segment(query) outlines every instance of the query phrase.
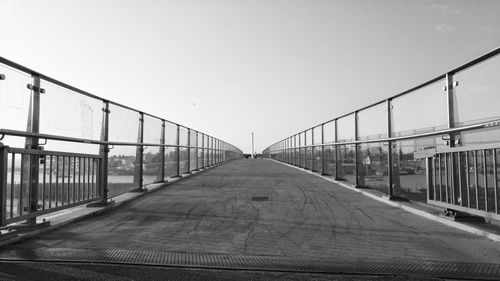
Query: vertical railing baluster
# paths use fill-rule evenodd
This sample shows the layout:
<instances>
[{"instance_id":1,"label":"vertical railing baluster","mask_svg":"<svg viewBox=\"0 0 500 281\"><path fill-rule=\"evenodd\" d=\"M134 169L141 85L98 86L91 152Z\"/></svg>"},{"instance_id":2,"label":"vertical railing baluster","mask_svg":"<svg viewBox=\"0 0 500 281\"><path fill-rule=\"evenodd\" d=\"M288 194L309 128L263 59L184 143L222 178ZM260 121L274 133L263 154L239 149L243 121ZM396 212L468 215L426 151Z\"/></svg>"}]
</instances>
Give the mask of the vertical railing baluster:
<instances>
[{"instance_id":1,"label":"vertical railing baluster","mask_svg":"<svg viewBox=\"0 0 500 281\"><path fill-rule=\"evenodd\" d=\"M61 206L65 205L64 204L64 198L65 192L64 194L65 186L65 156L62 156L62 173L61 180L62 178L61 189Z\"/></svg>"},{"instance_id":2,"label":"vertical railing baluster","mask_svg":"<svg viewBox=\"0 0 500 281\"><path fill-rule=\"evenodd\" d=\"M58 207L59 205L59 156L56 155L56 173L55 178L56 176L55 189L55 207Z\"/></svg>"},{"instance_id":3,"label":"vertical railing baluster","mask_svg":"<svg viewBox=\"0 0 500 281\"><path fill-rule=\"evenodd\" d=\"M47 156L49 155L45 155L43 159L44 159L43 164L43 176L42 178L43 182L42 187L42 209L45 210L46 208L46 168Z\"/></svg>"},{"instance_id":4,"label":"vertical railing baluster","mask_svg":"<svg viewBox=\"0 0 500 281\"><path fill-rule=\"evenodd\" d=\"M16 153L12 153L11 165L12 171L11 176L10 203L10 217L11 219L14 215L14 206L15 184L14 186L15 178L15 159Z\"/></svg>"},{"instance_id":5,"label":"vertical railing baluster","mask_svg":"<svg viewBox=\"0 0 500 281\"><path fill-rule=\"evenodd\" d=\"M73 157L73 176L72 197L73 197L72 199L73 203L76 202L76 162L77 156Z\"/></svg>"},{"instance_id":6,"label":"vertical railing baluster","mask_svg":"<svg viewBox=\"0 0 500 281\"><path fill-rule=\"evenodd\" d=\"M474 167L475 185L476 205L476 209L479 210L479 186L478 171L477 154L477 150L474 151Z\"/></svg>"},{"instance_id":7,"label":"vertical railing baluster","mask_svg":"<svg viewBox=\"0 0 500 281\"><path fill-rule=\"evenodd\" d=\"M82 196L82 200L86 200L87 198L86 185L86 177L87 179L86 172L86 158L84 157L82 157L82 162L83 166L82 171L82 187L81 192Z\"/></svg>"},{"instance_id":8,"label":"vertical railing baluster","mask_svg":"<svg viewBox=\"0 0 500 281\"><path fill-rule=\"evenodd\" d=\"M462 178L462 154L461 152L457 152L458 157L457 162L458 160L458 182L459 190L460 206L464 206L463 201L462 187L463 185Z\"/></svg>"},{"instance_id":9,"label":"vertical railing baluster","mask_svg":"<svg viewBox=\"0 0 500 281\"><path fill-rule=\"evenodd\" d=\"M470 208L471 204L470 203L470 187L469 168L469 151L465 151L465 184L467 192L467 208Z\"/></svg>"},{"instance_id":10,"label":"vertical railing baluster","mask_svg":"<svg viewBox=\"0 0 500 281\"><path fill-rule=\"evenodd\" d=\"M448 170L449 168L449 153L445 153L447 154L444 154L445 158L445 165L444 169L445 173L445 187L446 185L445 191L445 195L446 203L450 203L450 199L449 190L450 186Z\"/></svg>"},{"instance_id":11,"label":"vertical railing baluster","mask_svg":"<svg viewBox=\"0 0 500 281\"><path fill-rule=\"evenodd\" d=\"M482 150L483 165L483 169L484 187L484 191L485 197L484 195L485 210L487 213L488 209L488 189L487 172L487 168L486 164L487 160L486 150Z\"/></svg>"},{"instance_id":12,"label":"vertical railing baluster","mask_svg":"<svg viewBox=\"0 0 500 281\"><path fill-rule=\"evenodd\" d=\"M78 184L77 199L78 201L82 200L82 181L81 177L82 167L82 162L81 157L78 157ZM104 191L102 184L104 184L104 182L102 180L102 174L100 174L99 182L103 191ZM102 166L100 166L100 173L102 173ZM102 162L103 160L102 156L101 155L100 158Z\"/></svg>"},{"instance_id":13,"label":"vertical railing baluster","mask_svg":"<svg viewBox=\"0 0 500 281\"><path fill-rule=\"evenodd\" d=\"M53 207L52 206L53 186L53 181L52 177L53 171L53 157L54 156L50 155L49 170L49 204L49 208Z\"/></svg>"},{"instance_id":14,"label":"vertical railing baluster","mask_svg":"<svg viewBox=\"0 0 500 281\"><path fill-rule=\"evenodd\" d=\"M498 198L498 180L499 182L497 171L497 160L498 162L497 155L497 149L493 149L493 164L494 182L494 190L495 208L495 213L498 214L499 214L499 208L498 203L499 205Z\"/></svg>"},{"instance_id":15,"label":"vertical railing baluster","mask_svg":"<svg viewBox=\"0 0 500 281\"><path fill-rule=\"evenodd\" d=\"M7 193L8 163L8 155L9 151L7 146L5 146L0 142L0 227L6 226L6 209ZM12 169L12 174L14 171Z\"/></svg>"},{"instance_id":16,"label":"vertical railing baluster","mask_svg":"<svg viewBox=\"0 0 500 281\"><path fill-rule=\"evenodd\" d=\"M444 202L443 197L443 192L442 188L443 184L442 171L442 154L438 154L438 161L439 179L439 194L440 202Z\"/></svg>"},{"instance_id":17,"label":"vertical railing baluster","mask_svg":"<svg viewBox=\"0 0 500 281\"><path fill-rule=\"evenodd\" d=\"M90 158L86 157L87 165L87 199L91 199L92 192L91 177L91 163Z\"/></svg>"},{"instance_id":18,"label":"vertical railing baluster","mask_svg":"<svg viewBox=\"0 0 500 281\"><path fill-rule=\"evenodd\" d=\"M450 176L450 203L452 204L456 204L455 195L456 197L455 190L456 185L455 176L455 154L454 152L450 152L449 154Z\"/></svg>"}]
</instances>

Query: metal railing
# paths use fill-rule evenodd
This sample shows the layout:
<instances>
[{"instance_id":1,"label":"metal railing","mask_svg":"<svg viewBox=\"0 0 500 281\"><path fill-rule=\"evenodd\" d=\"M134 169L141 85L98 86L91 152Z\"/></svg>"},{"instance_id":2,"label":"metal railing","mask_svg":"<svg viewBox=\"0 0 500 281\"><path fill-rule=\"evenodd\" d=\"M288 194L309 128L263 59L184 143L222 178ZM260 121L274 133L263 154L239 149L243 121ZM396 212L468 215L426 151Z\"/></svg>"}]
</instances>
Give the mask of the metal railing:
<instances>
[{"instance_id":1,"label":"metal railing","mask_svg":"<svg viewBox=\"0 0 500 281\"><path fill-rule=\"evenodd\" d=\"M366 187L380 190L393 199L408 199L424 201L441 206L444 201L428 195L434 192L434 186L428 182L430 170L435 168L435 163L419 156L419 152L431 149L465 149L476 155L475 147L486 146L496 148L487 153L497 153L500 145L500 48L499 48L431 80L387 99L340 116L300 132L275 143L264 150L264 156L347 181L357 187ZM491 196L487 196L490 208L464 205L463 200L459 205L473 211L478 207L483 209L482 215L498 214L498 208L490 206L499 206L498 189L498 165L490 164L487 168L495 171L487 178L491 185ZM450 201L448 207L454 207L458 201ZM435 157L458 157L445 154Z\"/></svg>"},{"instance_id":2,"label":"metal railing","mask_svg":"<svg viewBox=\"0 0 500 281\"><path fill-rule=\"evenodd\" d=\"M0 227L27 219L28 224L36 224L36 216L90 202L108 204L110 197L129 191L142 191L147 184L164 182L169 179L242 157L241 150L228 143L204 133L86 92L0 57Z\"/></svg>"},{"instance_id":3,"label":"metal railing","mask_svg":"<svg viewBox=\"0 0 500 281\"><path fill-rule=\"evenodd\" d=\"M431 204L441 206L448 209L464 212L500 220L500 216L499 205L500 205L499 194L498 162L500 158L500 145L495 144L466 147L457 147L425 150L417 153L416 156L427 160L428 200Z\"/></svg>"}]
</instances>

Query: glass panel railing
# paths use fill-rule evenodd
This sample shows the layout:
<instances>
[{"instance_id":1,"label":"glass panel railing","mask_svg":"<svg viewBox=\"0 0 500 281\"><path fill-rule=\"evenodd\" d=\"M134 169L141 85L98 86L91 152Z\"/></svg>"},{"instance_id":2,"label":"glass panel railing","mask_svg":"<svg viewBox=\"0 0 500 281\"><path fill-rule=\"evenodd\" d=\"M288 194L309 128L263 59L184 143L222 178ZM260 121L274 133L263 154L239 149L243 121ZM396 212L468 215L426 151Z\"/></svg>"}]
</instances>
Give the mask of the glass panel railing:
<instances>
[{"instance_id":1,"label":"glass panel railing","mask_svg":"<svg viewBox=\"0 0 500 281\"><path fill-rule=\"evenodd\" d=\"M359 185L378 190L382 192L388 192L389 180L388 172L389 166L388 159L388 147L387 143L370 143L368 144L361 144L359 147L359 162L361 163L360 168L358 171Z\"/></svg>"},{"instance_id":2,"label":"glass panel railing","mask_svg":"<svg viewBox=\"0 0 500 281\"><path fill-rule=\"evenodd\" d=\"M464 70L456 73L453 78L455 83L454 90L454 100L453 117L456 127L478 123L487 121L500 119L500 99L498 98L500 95L500 56L498 55ZM461 145L474 145L497 142L500 130L497 126L485 129L471 132L461 132Z\"/></svg>"},{"instance_id":3,"label":"glass panel railing","mask_svg":"<svg viewBox=\"0 0 500 281\"><path fill-rule=\"evenodd\" d=\"M197 166L199 169L203 167L203 156L202 139L202 134L198 132L197 135L197 146L199 147L197 150L197 162L198 160Z\"/></svg>"},{"instance_id":4,"label":"glass panel railing","mask_svg":"<svg viewBox=\"0 0 500 281\"><path fill-rule=\"evenodd\" d=\"M338 142L345 142L354 141L355 137L355 123L354 114L350 114L350 115L340 118L337 121L337 132Z\"/></svg>"},{"instance_id":5,"label":"glass panel railing","mask_svg":"<svg viewBox=\"0 0 500 281\"><path fill-rule=\"evenodd\" d=\"M355 172L356 168L355 155L355 145L339 145L335 148L337 148L336 153L338 153L338 161L337 178L345 180L352 184L356 184L356 177Z\"/></svg>"},{"instance_id":6,"label":"glass panel railing","mask_svg":"<svg viewBox=\"0 0 500 281\"><path fill-rule=\"evenodd\" d=\"M358 130L358 140L371 140L385 138L388 136L388 124L387 105L383 103L365 109L358 112L358 118L357 122Z\"/></svg>"},{"instance_id":7,"label":"glass panel railing","mask_svg":"<svg viewBox=\"0 0 500 281\"><path fill-rule=\"evenodd\" d=\"M189 172L188 162L189 160L189 156L187 146L189 145L188 140L188 129L184 127L181 126L179 131L179 135L180 145L183 147L180 147L179 156L179 158L180 174Z\"/></svg>"},{"instance_id":8,"label":"glass panel railing","mask_svg":"<svg viewBox=\"0 0 500 281\"><path fill-rule=\"evenodd\" d=\"M27 87L28 84L33 84L33 78L24 73L0 64L0 74L3 74L5 79L0 81L0 129L5 129L23 131L27 131L28 115L32 93ZM2 143L15 147L24 147L25 143L25 137L4 136Z\"/></svg>"},{"instance_id":9,"label":"glass panel railing","mask_svg":"<svg viewBox=\"0 0 500 281\"><path fill-rule=\"evenodd\" d=\"M335 146L331 145L333 146L325 146L325 163L325 167L324 172L326 175L335 176L336 174L336 170L335 151Z\"/></svg>"},{"instance_id":10,"label":"glass panel railing","mask_svg":"<svg viewBox=\"0 0 500 281\"><path fill-rule=\"evenodd\" d=\"M439 137L429 137L427 138L422 138L400 141L393 143L393 163L392 176L394 191L394 195L417 201L426 201L426 168L425 159L416 159L414 156L415 152L438 147L444 147L444 141Z\"/></svg>"},{"instance_id":11,"label":"glass panel railing","mask_svg":"<svg viewBox=\"0 0 500 281\"><path fill-rule=\"evenodd\" d=\"M94 140L100 140L102 130L103 106L103 102L80 94L49 82L42 80L40 85L46 92L41 95L40 106L40 133Z\"/></svg>"},{"instance_id":12,"label":"glass panel railing","mask_svg":"<svg viewBox=\"0 0 500 281\"><path fill-rule=\"evenodd\" d=\"M447 99L446 92L442 90L445 84L444 79L423 87L402 96L395 98L391 101L391 136L395 137L400 136L404 136L444 129L448 128L447 105Z\"/></svg>"},{"instance_id":13,"label":"glass panel railing","mask_svg":"<svg viewBox=\"0 0 500 281\"><path fill-rule=\"evenodd\" d=\"M324 129L324 139L325 143L331 143L335 142L335 121L331 121L329 122L324 124L323 131Z\"/></svg>"},{"instance_id":14,"label":"glass panel railing","mask_svg":"<svg viewBox=\"0 0 500 281\"><path fill-rule=\"evenodd\" d=\"M456 127L492 120L500 119L500 99L498 98L500 95L500 54L459 72L455 73L453 77L455 82L454 90L454 109L453 107L455 125Z\"/></svg>"},{"instance_id":15,"label":"glass panel railing","mask_svg":"<svg viewBox=\"0 0 500 281\"><path fill-rule=\"evenodd\" d=\"M177 148L173 147L166 147L165 150L165 170L164 175L165 173L165 179L176 176L177 174Z\"/></svg>"},{"instance_id":16,"label":"glass panel railing","mask_svg":"<svg viewBox=\"0 0 500 281\"><path fill-rule=\"evenodd\" d=\"M143 150L143 185L150 184L156 182L160 182L164 180L161 177L162 158L160 152L160 146L145 146ZM161 144L162 134L162 120L145 115L144 118L144 138L143 136L144 143Z\"/></svg>"},{"instance_id":17,"label":"glass panel railing","mask_svg":"<svg viewBox=\"0 0 500 281\"><path fill-rule=\"evenodd\" d=\"M198 156L196 145L197 147L197 138L196 140L197 135L196 131L192 130L190 132L190 143L189 145L193 148L190 148L190 170L192 171L196 169L197 169L197 154Z\"/></svg>"},{"instance_id":18,"label":"glass panel railing","mask_svg":"<svg viewBox=\"0 0 500 281\"><path fill-rule=\"evenodd\" d=\"M114 196L140 187L139 184L140 169L139 162L140 157L138 157L139 153L138 147L134 146L124 146L116 145L111 147L108 156L108 187L110 196ZM120 142L126 142L135 143L140 142L139 132L140 113L126 109L122 107L110 104L109 123L109 141Z\"/></svg>"}]
</instances>

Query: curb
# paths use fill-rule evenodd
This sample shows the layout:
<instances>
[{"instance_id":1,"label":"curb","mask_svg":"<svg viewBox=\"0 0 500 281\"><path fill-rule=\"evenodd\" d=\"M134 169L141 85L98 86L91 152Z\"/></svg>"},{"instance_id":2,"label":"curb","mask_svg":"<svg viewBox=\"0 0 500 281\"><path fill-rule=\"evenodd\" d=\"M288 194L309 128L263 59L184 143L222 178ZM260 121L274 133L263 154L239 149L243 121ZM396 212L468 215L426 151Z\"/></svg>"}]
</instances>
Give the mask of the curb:
<instances>
[{"instance_id":1,"label":"curb","mask_svg":"<svg viewBox=\"0 0 500 281\"><path fill-rule=\"evenodd\" d=\"M334 183L348 189L362 194L373 199L391 206L399 208L405 211L422 217L460 230L479 236L484 237L491 240L495 242L500 242L500 235L496 234L468 225L458 222L449 220L445 218L431 214L421 210L407 206L398 202L392 201L386 198L380 197L365 191L361 189L358 189L346 183L329 178L317 173L295 166L272 159L268 159L270 160L286 166L288 166L321 178Z\"/></svg>"}]
</instances>

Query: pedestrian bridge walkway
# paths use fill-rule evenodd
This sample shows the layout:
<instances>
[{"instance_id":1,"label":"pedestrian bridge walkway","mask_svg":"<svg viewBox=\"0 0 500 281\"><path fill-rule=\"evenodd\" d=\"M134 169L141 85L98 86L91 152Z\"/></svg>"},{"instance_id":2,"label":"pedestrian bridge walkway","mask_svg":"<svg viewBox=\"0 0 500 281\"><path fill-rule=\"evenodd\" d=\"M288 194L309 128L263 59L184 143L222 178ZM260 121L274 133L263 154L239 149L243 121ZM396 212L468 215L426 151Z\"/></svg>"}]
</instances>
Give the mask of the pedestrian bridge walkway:
<instances>
[{"instance_id":1,"label":"pedestrian bridge walkway","mask_svg":"<svg viewBox=\"0 0 500 281\"><path fill-rule=\"evenodd\" d=\"M0 259L17 260L65 261L186 266L221 268L333 273L423 275L451 277L500 277L500 244L387 205L381 202L316 175L268 159L241 159L211 169L166 186L100 215L85 219L0 250Z\"/></svg>"},{"instance_id":2,"label":"pedestrian bridge walkway","mask_svg":"<svg viewBox=\"0 0 500 281\"><path fill-rule=\"evenodd\" d=\"M0 57L0 248L0 272L41 272L36 265L24 269L12 261L51 261L113 264L175 266L203 268L345 274L362 274L500 279L500 93L500 52L499 48L408 90L301 131L271 144L261 152L264 159L243 159L243 151L236 146L203 132L92 94ZM79 268L51 268L51 274L57 272L61 280L98 270L82 264ZM227 279L262 278L225 272ZM211 273L203 278L191 271L181 271L196 279L213 279ZM159 279L155 270L141 271L153 280ZM131 269L126 275L145 277ZM110 280L105 274L100 277L91 280ZM277 121L268 126L281 126Z\"/></svg>"}]
</instances>

